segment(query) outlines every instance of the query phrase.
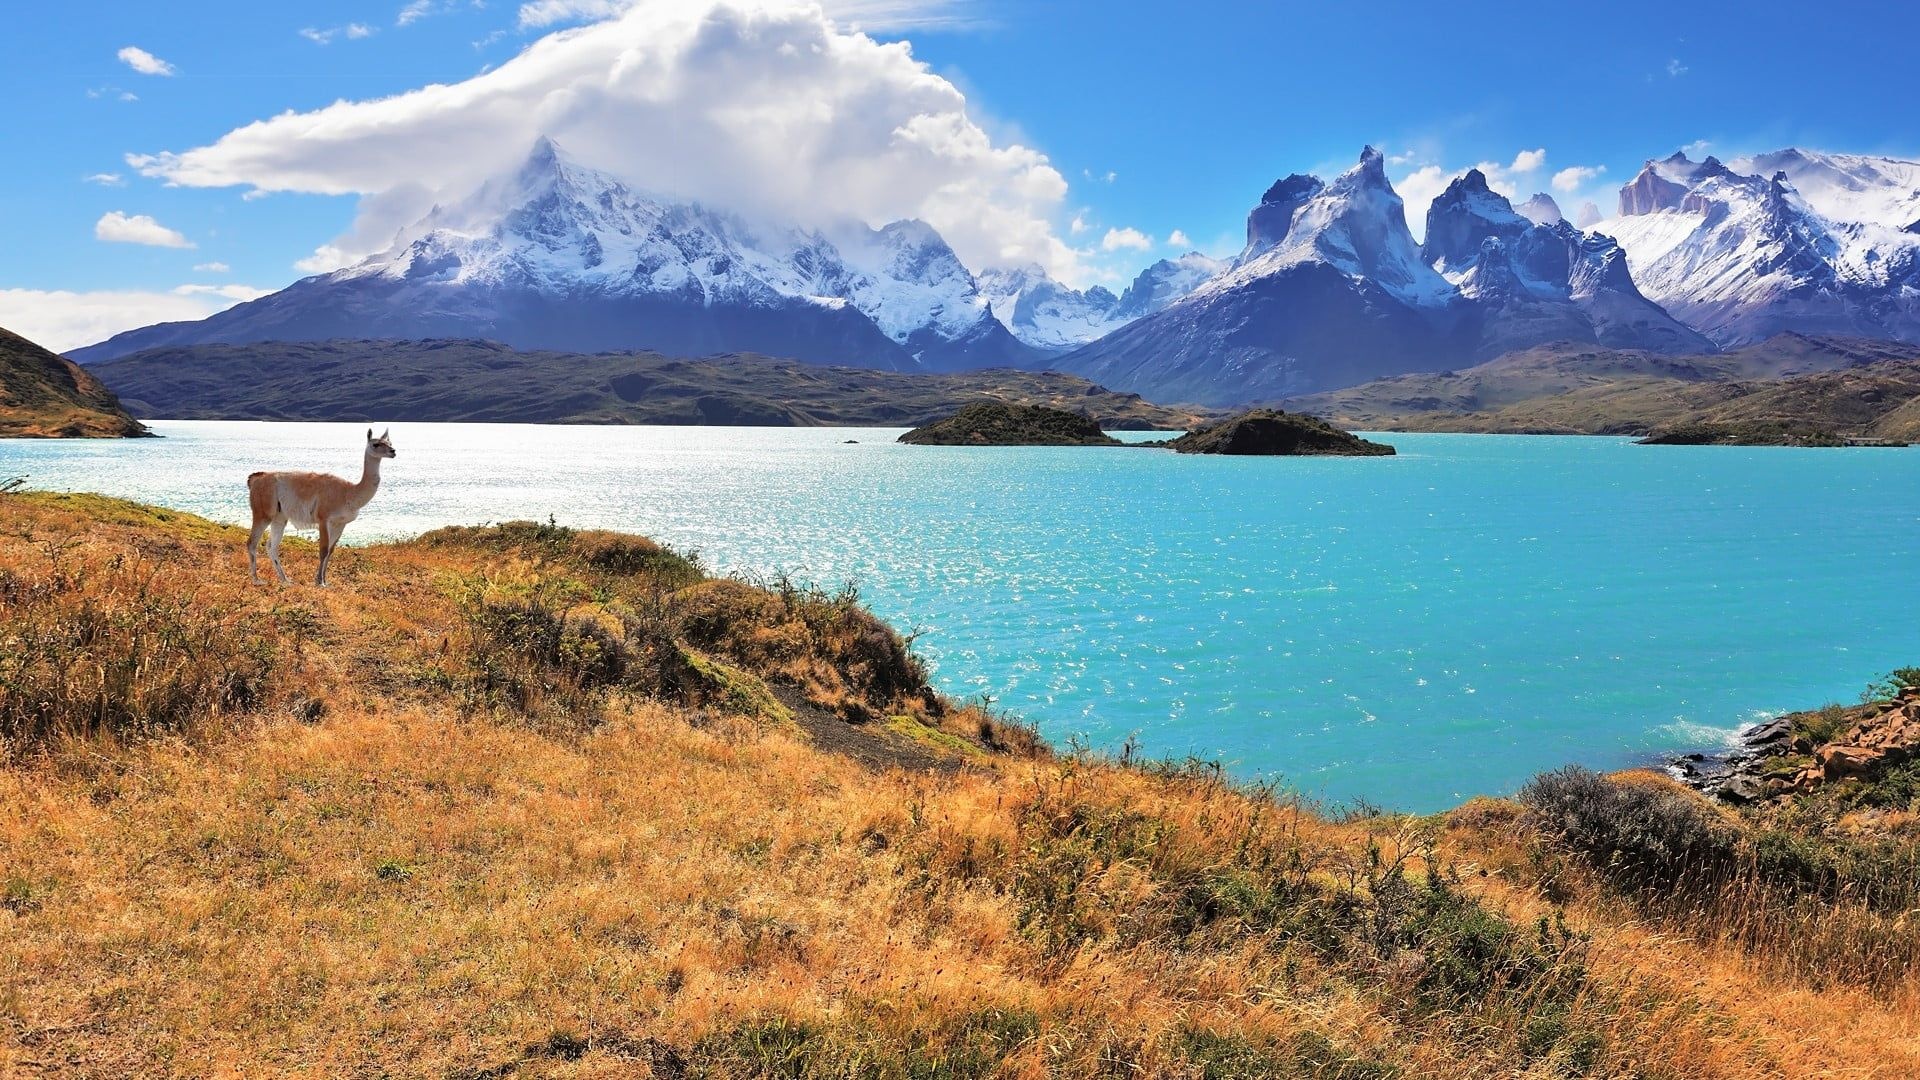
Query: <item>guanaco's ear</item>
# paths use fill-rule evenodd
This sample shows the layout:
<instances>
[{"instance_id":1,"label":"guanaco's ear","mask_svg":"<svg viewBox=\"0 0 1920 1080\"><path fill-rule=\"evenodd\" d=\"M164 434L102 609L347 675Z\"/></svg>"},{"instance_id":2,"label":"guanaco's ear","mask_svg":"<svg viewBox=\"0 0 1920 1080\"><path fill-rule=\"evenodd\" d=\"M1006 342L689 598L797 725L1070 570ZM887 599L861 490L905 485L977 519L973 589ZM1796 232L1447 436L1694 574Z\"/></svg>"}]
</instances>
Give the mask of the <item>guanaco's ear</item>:
<instances>
[{"instance_id":1,"label":"guanaco's ear","mask_svg":"<svg viewBox=\"0 0 1920 1080\"><path fill-rule=\"evenodd\" d=\"M382 442L388 440L390 436L390 428L389 428L382 432L381 438Z\"/></svg>"},{"instance_id":2,"label":"guanaco's ear","mask_svg":"<svg viewBox=\"0 0 1920 1080\"><path fill-rule=\"evenodd\" d=\"M370 427L367 431L367 439L369 442L373 441L374 436Z\"/></svg>"}]
</instances>

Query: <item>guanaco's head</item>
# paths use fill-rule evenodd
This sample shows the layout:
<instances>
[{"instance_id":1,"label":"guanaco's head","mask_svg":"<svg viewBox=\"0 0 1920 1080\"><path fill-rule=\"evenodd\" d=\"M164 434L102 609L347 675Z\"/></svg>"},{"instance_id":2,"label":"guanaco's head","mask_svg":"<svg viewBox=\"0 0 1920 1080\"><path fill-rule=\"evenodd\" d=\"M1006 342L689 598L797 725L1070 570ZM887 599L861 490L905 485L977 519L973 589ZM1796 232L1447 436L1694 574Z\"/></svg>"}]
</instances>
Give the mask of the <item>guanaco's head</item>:
<instances>
[{"instance_id":1,"label":"guanaco's head","mask_svg":"<svg viewBox=\"0 0 1920 1080\"><path fill-rule=\"evenodd\" d=\"M370 427L367 432L367 443L366 454L370 456L390 459L396 457L397 453L390 440L390 429L376 438Z\"/></svg>"}]
</instances>

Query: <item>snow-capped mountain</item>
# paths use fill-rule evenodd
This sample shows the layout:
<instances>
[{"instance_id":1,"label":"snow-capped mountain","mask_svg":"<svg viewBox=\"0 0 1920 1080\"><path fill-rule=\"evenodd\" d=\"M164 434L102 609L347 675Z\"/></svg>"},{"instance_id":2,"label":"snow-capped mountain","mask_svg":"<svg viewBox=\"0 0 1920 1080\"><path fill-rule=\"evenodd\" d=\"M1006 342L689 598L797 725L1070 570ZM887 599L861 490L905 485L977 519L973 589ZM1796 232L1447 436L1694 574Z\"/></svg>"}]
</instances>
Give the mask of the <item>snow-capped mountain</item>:
<instances>
[{"instance_id":1,"label":"snow-capped mountain","mask_svg":"<svg viewBox=\"0 0 1920 1080\"><path fill-rule=\"evenodd\" d=\"M902 370L943 370L1035 362L1038 356L994 319L976 281L933 227L907 220L875 230L856 224L827 232L751 222L742 216L636 191L617 179L574 162L544 138L519 168L402 231L389 249L346 269L301 280L285 290L194 323L164 324L130 332L74 354L91 362L159 345L362 337L478 337L519 347L588 351L645 347L678 356L751 351L818 362Z\"/></svg>"},{"instance_id":2,"label":"snow-capped mountain","mask_svg":"<svg viewBox=\"0 0 1920 1080\"><path fill-rule=\"evenodd\" d=\"M1197 252L1190 252L1176 258L1159 260L1142 271L1119 297L1100 285L1077 291L1054 280L1037 264L1008 270L987 270L978 275L980 286L996 315L1020 341L1045 351L1067 351L1097 339L1141 317L1157 311L1190 292L1229 264Z\"/></svg>"},{"instance_id":3,"label":"snow-capped mountain","mask_svg":"<svg viewBox=\"0 0 1920 1080\"><path fill-rule=\"evenodd\" d=\"M1055 281L1038 264L1023 267L987 270L978 275L980 286L998 320L1019 340L1038 349L1054 352L1070 349L1100 337L1123 323L1112 316L1120 298L1104 287L1096 285L1081 291Z\"/></svg>"},{"instance_id":4,"label":"snow-capped mountain","mask_svg":"<svg viewBox=\"0 0 1920 1080\"><path fill-rule=\"evenodd\" d=\"M1230 265L1228 261L1216 259L1199 252L1189 252L1176 258L1159 260L1142 271L1119 298L1113 310L1124 323L1156 312L1190 293Z\"/></svg>"},{"instance_id":5,"label":"snow-capped mountain","mask_svg":"<svg viewBox=\"0 0 1920 1080\"><path fill-rule=\"evenodd\" d=\"M1920 162L1789 149L1723 163L1712 156L1695 163L1682 152L1648 163L1620 192L1618 215L1593 226L1621 242L1634 277L1646 295L1718 343L1729 346L1755 342L1783 331L1920 340L1920 181Z\"/></svg>"},{"instance_id":6,"label":"snow-capped mountain","mask_svg":"<svg viewBox=\"0 0 1920 1080\"><path fill-rule=\"evenodd\" d=\"M1426 250L1415 244L1379 152L1368 146L1356 165L1330 183L1296 173L1272 185L1248 216L1246 247L1235 261L1178 301L1056 361L1056 367L1158 400L1232 404L1352 385L1385 375L1447 369L1548 340L1569 339L1667 351L1707 351L1712 347L1637 293L1618 246L1561 222L1545 227L1522 216L1475 171L1453 185L1429 213Z\"/></svg>"},{"instance_id":7,"label":"snow-capped mountain","mask_svg":"<svg viewBox=\"0 0 1920 1080\"><path fill-rule=\"evenodd\" d=\"M1475 168L1452 182L1430 207L1421 257L1474 304L1478 337L1474 352L1488 357L1552 340L1591 342L1615 348L1637 348L1669 353L1714 352L1714 345L1644 297L1635 286L1623 251L1612 237L1584 232L1559 219L1543 225L1518 212L1505 197L1491 190L1483 173Z\"/></svg>"}]
</instances>

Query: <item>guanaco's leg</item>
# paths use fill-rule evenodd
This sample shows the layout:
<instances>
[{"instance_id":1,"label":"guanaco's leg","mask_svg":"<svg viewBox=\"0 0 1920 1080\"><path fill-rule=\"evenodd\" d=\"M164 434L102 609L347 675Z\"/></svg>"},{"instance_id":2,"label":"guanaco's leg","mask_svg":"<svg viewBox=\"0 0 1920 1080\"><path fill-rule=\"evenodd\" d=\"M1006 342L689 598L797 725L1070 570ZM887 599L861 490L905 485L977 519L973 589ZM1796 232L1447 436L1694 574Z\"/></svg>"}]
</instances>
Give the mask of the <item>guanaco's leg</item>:
<instances>
[{"instance_id":1,"label":"guanaco's leg","mask_svg":"<svg viewBox=\"0 0 1920 1080\"><path fill-rule=\"evenodd\" d=\"M315 582L316 586L325 587L328 567L333 547L337 540L337 528L323 518L319 523L319 559Z\"/></svg>"},{"instance_id":2,"label":"guanaco's leg","mask_svg":"<svg viewBox=\"0 0 1920 1080\"><path fill-rule=\"evenodd\" d=\"M258 570L258 550L261 539L267 528L267 523L257 519L253 524L247 546L247 551L251 583L258 584L262 583Z\"/></svg>"},{"instance_id":3,"label":"guanaco's leg","mask_svg":"<svg viewBox=\"0 0 1920 1080\"><path fill-rule=\"evenodd\" d=\"M268 549L269 560L280 582L287 583L289 579L280 560L280 545L282 536L287 521L283 518L274 520L271 524L269 530Z\"/></svg>"}]
</instances>

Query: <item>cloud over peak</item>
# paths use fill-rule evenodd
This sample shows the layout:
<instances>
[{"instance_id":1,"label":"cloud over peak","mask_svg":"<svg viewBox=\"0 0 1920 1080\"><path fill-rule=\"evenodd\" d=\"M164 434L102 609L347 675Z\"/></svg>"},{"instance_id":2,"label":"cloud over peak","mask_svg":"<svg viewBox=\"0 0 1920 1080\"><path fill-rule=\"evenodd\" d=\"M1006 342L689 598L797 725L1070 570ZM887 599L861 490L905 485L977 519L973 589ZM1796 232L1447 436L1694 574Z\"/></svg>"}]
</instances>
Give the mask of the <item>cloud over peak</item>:
<instances>
[{"instance_id":1,"label":"cloud over peak","mask_svg":"<svg viewBox=\"0 0 1920 1080\"><path fill-rule=\"evenodd\" d=\"M605 21L548 34L499 67L462 82L279 116L242 126L204 147L127 158L142 174L187 186L246 185L258 190L361 195L361 214L353 233L329 245L338 259L365 255L388 245L396 229L517 165L537 137L550 134L584 164L609 171L644 189L815 225L851 217L875 223L916 216L933 224L972 267L1040 263L1058 276L1075 277L1078 257L1053 231L1068 185L1043 152L996 140L970 116L964 94L913 56L910 46L844 30L819 5L791 0L691 0L634 6ZM868 1L855 7L902 10L916 5Z\"/></svg>"}]
</instances>

